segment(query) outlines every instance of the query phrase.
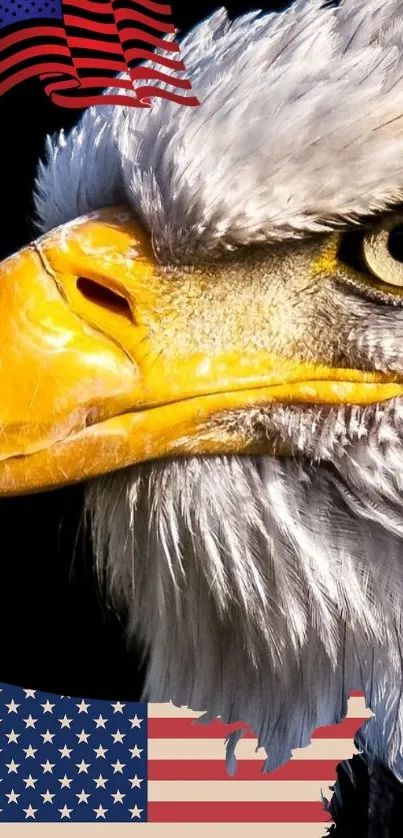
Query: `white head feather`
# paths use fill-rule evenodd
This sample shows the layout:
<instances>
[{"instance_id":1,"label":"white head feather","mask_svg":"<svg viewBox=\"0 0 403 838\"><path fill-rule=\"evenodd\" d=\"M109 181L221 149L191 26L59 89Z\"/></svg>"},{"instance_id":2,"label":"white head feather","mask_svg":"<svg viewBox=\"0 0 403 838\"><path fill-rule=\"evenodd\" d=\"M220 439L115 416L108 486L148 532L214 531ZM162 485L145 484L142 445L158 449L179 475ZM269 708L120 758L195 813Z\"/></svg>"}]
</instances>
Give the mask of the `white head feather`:
<instances>
[{"instance_id":1,"label":"white head feather","mask_svg":"<svg viewBox=\"0 0 403 838\"><path fill-rule=\"evenodd\" d=\"M44 230L89 209L95 209L116 198L128 198L149 232L163 258L192 258L191 254L300 234L310 230L322 230L335 219L358 217L403 199L402 63L403 31L401 0L344 0L338 8L324 6L323 0L299 0L286 11L275 14L250 13L230 23L223 8L193 30L182 42L181 52L188 76L201 103L198 108L185 107L157 98L150 110L121 107L91 108L67 140L63 134L48 146L48 164L40 170L37 183L37 211Z\"/></svg>"}]
</instances>

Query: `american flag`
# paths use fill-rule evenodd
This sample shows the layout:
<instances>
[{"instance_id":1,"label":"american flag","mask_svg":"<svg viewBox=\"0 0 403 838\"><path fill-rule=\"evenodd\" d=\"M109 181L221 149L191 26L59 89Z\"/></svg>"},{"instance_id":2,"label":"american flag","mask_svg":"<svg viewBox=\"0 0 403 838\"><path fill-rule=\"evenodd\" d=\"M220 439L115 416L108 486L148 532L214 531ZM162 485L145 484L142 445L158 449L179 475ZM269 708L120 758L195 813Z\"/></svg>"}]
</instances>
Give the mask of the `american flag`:
<instances>
[{"instance_id":1,"label":"american flag","mask_svg":"<svg viewBox=\"0 0 403 838\"><path fill-rule=\"evenodd\" d=\"M181 47L174 41L175 27L170 18L171 6L152 0L31 0L0 0L0 95L29 78L38 76L43 81L45 91L56 105L71 108L81 108L96 104L123 104L135 107L150 107L152 97L165 98L182 105L195 106L200 103L197 98L184 92L191 89L191 84L184 74L184 63L178 56ZM103 96L98 90L111 87L117 91ZM153 65L139 66L137 62L151 60ZM124 78L116 78L116 74L125 74Z\"/></svg>"},{"instance_id":2,"label":"american flag","mask_svg":"<svg viewBox=\"0 0 403 838\"><path fill-rule=\"evenodd\" d=\"M364 720L370 716L361 694L351 694L347 718L339 724L317 729L308 748L294 750L290 762L268 775L261 772L264 752L257 749L255 737L249 731L237 746L237 770L234 777L229 777L226 770L224 740L235 727L216 720L206 725L197 723L197 713L168 704L152 704L97 700L60 696L3 684L0 696L0 823L23 822L88 822L176 824L249 823L251 838L260 824L271 824L270 836L282 835L281 828L288 824L298 825L311 838L321 838L330 819L321 801L321 794L330 799L329 787L335 782L337 764L354 753L353 736Z\"/></svg>"}]
</instances>

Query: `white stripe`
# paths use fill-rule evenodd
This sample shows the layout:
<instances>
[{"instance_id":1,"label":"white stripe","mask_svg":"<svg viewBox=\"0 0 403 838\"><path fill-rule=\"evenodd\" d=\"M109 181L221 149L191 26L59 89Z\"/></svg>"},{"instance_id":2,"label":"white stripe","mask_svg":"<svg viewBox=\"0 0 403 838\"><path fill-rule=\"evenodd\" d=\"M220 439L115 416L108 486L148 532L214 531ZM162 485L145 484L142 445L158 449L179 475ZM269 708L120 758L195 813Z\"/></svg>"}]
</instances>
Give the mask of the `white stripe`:
<instances>
[{"instance_id":1,"label":"white stripe","mask_svg":"<svg viewBox=\"0 0 403 838\"><path fill-rule=\"evenodd\" d=\"M290 823L249 823L221 823L217 824L205 823L200 824L188 823L163 823L159 824L147 823L136 823L136 838L180 838L206 838L206 833L219 838L245 838L245 834L251 838L297 838L323 838L326 827L326 823ZM100 838L100 832L99 823L72 824L69 834L65 823L40 823L28 822L20 824L7 823L7 838L66 838L66 830L69 836L74 828L74 834L82 838ZM133 822L108 824L106 821L102 826L102 838L133 838Z\"/></svg>"},{"instance_id":2,"label":"white stripe","mask_svg":"<svg viewBox=\"0 0 403 838\"><path fill-rule=\"evenodd\" d=\"M334 784L335 778L329 777L320 781L258 781L254 780L244 781L229 780L221 781L149 781L149 801L174 801L181 802L190 801L194 802L205 801L230 802L237 801L270 802L274 801L285 802L321 802L320 794L321 790L326 798L330 799L332 795L329 786Z\"/></svg>"},{"instance_id":3,"label":"white stripe","mask_svg":"<svg viewBox=\"0 0 403 838\"><path fill-rule=\"evenodd\" d=\"M220 739L154 739L150 738L148 744L148 758L152 760L186 760L190 759L199 760L225 760L225 750L224 741ZM339 761L350 758L357 752L351 739L331 739L327 738L314 740L311 744L304 748L294 750L292 759L299 760L337 759ZM260 748L256 753L256 739L243 739L236 745L236 758L263 761L265 757L264 749Z\"/></svg>"},{"instance_id":4,"label":"white stripe","mask_svg":"<svg viewBox=\"0 0 403 838\"><path fill-rule=\"evenodd\" d=\"M365 699L362 697L351 697L348 702L348 708L347 717L368 718L374 715L370 709L366 707L365 703Z\"/></svg>"}]
</instances>

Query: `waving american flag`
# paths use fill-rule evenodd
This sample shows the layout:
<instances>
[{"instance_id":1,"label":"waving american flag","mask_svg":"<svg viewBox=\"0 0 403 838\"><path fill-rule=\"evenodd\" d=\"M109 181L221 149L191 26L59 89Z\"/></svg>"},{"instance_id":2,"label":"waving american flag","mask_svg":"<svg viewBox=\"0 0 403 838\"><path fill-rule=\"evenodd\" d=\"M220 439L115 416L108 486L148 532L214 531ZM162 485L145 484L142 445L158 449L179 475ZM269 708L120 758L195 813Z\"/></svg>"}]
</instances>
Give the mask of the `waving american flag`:
<instances>
[{"instance_id":1,"label":"waving american flag","mask_svg":"<svg viewBox=\"0 0 403 838\"><path fill-rule=\"evenodd\" d=\"M229 777L226 770L224 740L234 727L218 721L199 725L196 713L170 704L151 704L87 699L56 695L3 684L0 694L0 824L16 822L146 823L160 824L162 838L166 824L249 823L249 835L253 838L260 824L270 824L270 836L286 836L285 827L298 824L299 835L317 838L324 835L329 816L321 801L321 793L330 798L329 787L334 782L337 763L353 754L353 735L369 714L360 695L350 697L348 716L345 722L316 730L310 747L296 750L290 762L268 775L260 772L265 753L256 750L256 738L248 731L237 747L238 768L234 777Z\"/></svg>"},{"instance_id":2,"label":"waving american flag","mask_svg":"<svg viewBox=\"0 0 403 838\"><path fill-rule=\"evenodd\" d=\"M185 95L192 85L185 77L184 64L178 56L180 47L173 39L175 28L171 20L171 6L152 0L42 0L0 0L0 95L29 78L40 76L47 94L56 105L72 108L81 108L96 104L123 104L135 107L150 107L152 97L166 98L183 105L195 106L200 103L194 95ZM110 87L116 92L101 96L100 89ZM153 62L147 66L137 64L148 60ZM116 78L116 74L125 74L123 78Z\"/></svg>"}]
</instances>

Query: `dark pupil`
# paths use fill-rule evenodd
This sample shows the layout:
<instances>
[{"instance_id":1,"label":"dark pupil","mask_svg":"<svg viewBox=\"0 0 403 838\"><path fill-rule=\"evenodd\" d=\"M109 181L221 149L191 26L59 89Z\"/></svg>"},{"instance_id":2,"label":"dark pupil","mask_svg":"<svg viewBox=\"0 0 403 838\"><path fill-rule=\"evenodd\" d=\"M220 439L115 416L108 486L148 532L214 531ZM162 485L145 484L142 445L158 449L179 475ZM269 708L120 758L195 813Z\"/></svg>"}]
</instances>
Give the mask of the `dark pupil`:
<instances>
[{"instance_id":1,"label":"dark pupil","mask_svg":"<svg viewBox=\"0 0 403 838\"><path fill-rule=\"evenodd\" d=\"M388 248L389 252L393 259L399 262L403 262L403 225L398 225L389 233L388 240Z\"/></svg>"}]
</instances>

